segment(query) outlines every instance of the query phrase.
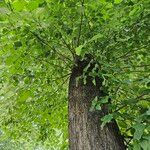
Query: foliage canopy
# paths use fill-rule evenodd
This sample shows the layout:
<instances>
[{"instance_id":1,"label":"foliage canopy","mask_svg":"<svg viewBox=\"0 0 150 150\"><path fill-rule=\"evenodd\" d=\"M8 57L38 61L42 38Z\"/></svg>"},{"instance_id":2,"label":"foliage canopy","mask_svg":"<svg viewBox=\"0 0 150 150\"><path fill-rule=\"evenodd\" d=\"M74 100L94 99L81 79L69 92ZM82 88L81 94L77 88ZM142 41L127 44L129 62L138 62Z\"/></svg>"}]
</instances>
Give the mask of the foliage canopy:
<instances>
[{"instance_id":1,"label":"foliage canopy","mask_svg":"<svg viewBox=\"0 0 150 150\"><path fill-rule=\"evenodd\" d=\"M140 150L140 149L147 150L150 143L150 139L149 132L150 128L148 119L150 115L149 102L150 85L149 68L150 57L149 53L150 41L149 30L150 32L150 4L148 0L94 0L84 0L80 1L74 0L6 0L0 2L0 97L0 127L1 131L0 144L0 148L6 146L8 142L17 145L21 145L24 150L28 144L28 149L32 149L42 145L46 149L67 149L67 85L72 66L75 65L75 61L78 56L81 60L88 54L92 55L92 60L84 70L86 72L92 61L96 62L94 69L88 74L94 77L98 76L103 80L102 88L108 96L103 97L96 97L92 103L91 110L100 108L111 99L111 104L109 104L110 113L102 118L103 126L114 118L116 119L121 130L122 135L126 138L126 143L129 149ZM82 77L86 84L86 76L84 73ZM96 80L93 80L94 85Z\"/></svg>"}]
</instances>

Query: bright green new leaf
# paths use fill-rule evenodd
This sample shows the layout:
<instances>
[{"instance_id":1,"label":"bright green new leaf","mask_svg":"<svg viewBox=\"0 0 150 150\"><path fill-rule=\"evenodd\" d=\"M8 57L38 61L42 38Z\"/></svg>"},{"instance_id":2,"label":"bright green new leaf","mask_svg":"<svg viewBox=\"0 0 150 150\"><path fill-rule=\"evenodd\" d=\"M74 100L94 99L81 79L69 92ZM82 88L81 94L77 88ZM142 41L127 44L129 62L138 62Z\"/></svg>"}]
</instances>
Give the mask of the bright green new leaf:
<instances>
[{"instance_id":1,"label":"bright green new leaf","mask_svg":"<svg viewBox=\"0 0 150 150\"><path fill-rule=\"evenodd\" d=\"M38 1L29 1L27 5L27 9L32 10L36 9L36 7L37 9L39 5Z\"/></svg>"},{"instance_id":2,"label":"bright green new leaf","mask_svg":"<svg viewBox=\"0 0 150 150\"><path fill-rule=\"evenodd\" d=\"M81 45L75 49L76 54L79 56L81 55L82 49L84 46L85 45Z\"/></svg>"},{"instance_id":3,"label":"bright green new leaf","mask_svg":"<svg viewBox=\"0 0 150 150\"><path fill-rule=\"evenodd\" d=\"M100 34L98 34L94 36L89 40L88 41L88 42L92 42L98 39L103 38L103 36L100 32Z\"/></svg>"},{"instance_id":4,"label":"bright green new leaf","mask_svg":"<svg viewBox=\"0 0 150 150\"><path fill-rule=\"evenodd\" d=\"M27 3L26 2L25 0L15 0L12 4L13 8L18 11L22 11L25 7Z\"/></svg>"},{"instance_id":5,"label":"bright green new leaf","mask_svg":"<svg viewBox=\"0 0 150 150\"><path fill-rule=\"evenodd\" d=\"M117 4L121 3L123 1L121 0L114 0L114 3Z\"/></svg>"}]
</instances>

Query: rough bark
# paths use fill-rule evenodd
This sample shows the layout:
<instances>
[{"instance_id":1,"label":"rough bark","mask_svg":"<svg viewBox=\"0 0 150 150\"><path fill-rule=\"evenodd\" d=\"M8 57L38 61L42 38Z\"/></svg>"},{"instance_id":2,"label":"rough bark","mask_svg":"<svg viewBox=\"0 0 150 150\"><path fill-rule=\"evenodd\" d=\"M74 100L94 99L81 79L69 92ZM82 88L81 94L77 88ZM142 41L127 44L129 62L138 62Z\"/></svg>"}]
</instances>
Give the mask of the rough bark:
<instances>
[{"instance_id":1,"label":"rough bark","mask_svg":"<svg viewBox=\"0 0 150 150\"><path fill-rule=\"evenodd\" d=\"M73 68L72 73L70 78L69 89L69 141L69 149L72 150L125 150L125 147L122 136L119 134L119 130L117 125L115 121L112 122L106 125L102 130L100 126L101 126L100 118L105 115L107 111L106 107L101 110L102 111L97 111L91 112L90 109L92 100L97 96L102 96L103 93L100 90L101 83L99 79L96 79L96 86L94 85L92 81L92 77L88 77L87 79L87 83L85 86L82 81L82 80L79 81L77 86L77 83L76 78L83 74L83 69L87 64L87 62L80 62Z\"/></svg>"}]
</instances>

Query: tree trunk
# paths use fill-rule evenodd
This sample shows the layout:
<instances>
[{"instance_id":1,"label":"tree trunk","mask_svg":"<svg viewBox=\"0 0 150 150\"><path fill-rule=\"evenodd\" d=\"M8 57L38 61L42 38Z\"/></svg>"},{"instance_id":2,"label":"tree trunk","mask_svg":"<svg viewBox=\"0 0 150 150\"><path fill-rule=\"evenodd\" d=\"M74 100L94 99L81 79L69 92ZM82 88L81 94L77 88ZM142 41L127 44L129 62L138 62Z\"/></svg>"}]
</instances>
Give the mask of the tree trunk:
<instances>
[{"instance_id":1,"label":"tree trunk","mask_svg":"<svg viewBox=\"0 0 150 150\"><path fill-rule=\"evenodd\" d=\"M83 81L81 80L77 82L76 78L83 74L83 68L88 64L81 61L78 65L73 68L72 73L70 78L69 89L69 142L69 150L126 150L123 140L122 136L119 133L119 129L115 121L113 121L105 126L102 131L101 127L101 123L100 119L107 113L107 111L106 107L101 110L102 111L97 111L91 112L90 109L92 100L97 96L102 96L102 91L101 93L100 88L101 84L99 79L96 79L96 86L94 85L92 81L92 77L87 77L87 83L83 85Z\"/></svg>"}]
</instances>

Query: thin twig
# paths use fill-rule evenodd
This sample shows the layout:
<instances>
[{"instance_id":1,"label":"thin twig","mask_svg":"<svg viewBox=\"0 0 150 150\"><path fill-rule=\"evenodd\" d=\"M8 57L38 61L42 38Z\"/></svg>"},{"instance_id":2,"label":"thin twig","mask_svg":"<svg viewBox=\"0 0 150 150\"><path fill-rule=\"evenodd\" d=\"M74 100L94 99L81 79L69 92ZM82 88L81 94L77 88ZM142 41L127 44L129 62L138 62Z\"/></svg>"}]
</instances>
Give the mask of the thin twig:
<instances>
[{"instance_id":1,"label":"thin twig","mask_svg":"<svg viewBox=\"0 0 150 150\"><path fill-rule=\"evenodd\" d=\"M52 96L58 92L60 89L61 91L62 86L66 83L69 78L68 76L66 80L64 80L64 81L60 86L60 87L53 92L50 96Z\"/></svg>"},{"instance_id":2,"label":"thin twig","mask_svg":"<svg viewBox=\"0 0 150 150\"><path fill-rule=\"evenodd\" d=\"M124 104L116 110L113 112L117 112L127 106L127 104ZM141 98L147 94L140 94L142 95L138 96L134 99L135 101L139 99L140 98Z\"/></svg>"},{"instance_id":3,"label":"thin twig","mask_svg":"<svg viewBox=\"0 0 150 150\"><path fill-rule=\"evenodd\" d=\"M51 80L54 81L59 80L69 76L70 74L71 76L71 73L67 73L69 74L66 74L58 78Z\"/></svg>"},{"instance_id":4,"label":"thin twig","mask_svg":"<svg viewBox=\"0 0 150 150\"><path fill-rule=\"evenodd\" d=\"M72 46L68 44L62 36L62 41L66 46L71 53L74 58L75 52L71 47Z\"/></svg>"},{"instance_id":5,"label":"thin twig","mask_svg":"<svg viewBox=\"0 0 150 150\"><path fill-rule=\"evenodd\" d=\"M131 50L120 56L115 59L116 60L121 59L119 58L124 58L125 57L129 55L127 54L129 54L136 51L141 50L141 48L143 48L147 46L143 46L141 47L137 48L139 49Z\"/></svg>"},{"instance_id":6,"label":"thin twig","mask_svg":"<svg viewBox=\"0 0 150 150\"><path fill-rule=\"evenodd\" d=\"M70 61L72 61L72 60L61 53L59 52L54 48L46 41L42 39L39 35L31 31L29 32L31 33L41 42L45 45L47 46L55 52L60 56L65 59L66 59Z\"/></svg>"}]
</instances>

